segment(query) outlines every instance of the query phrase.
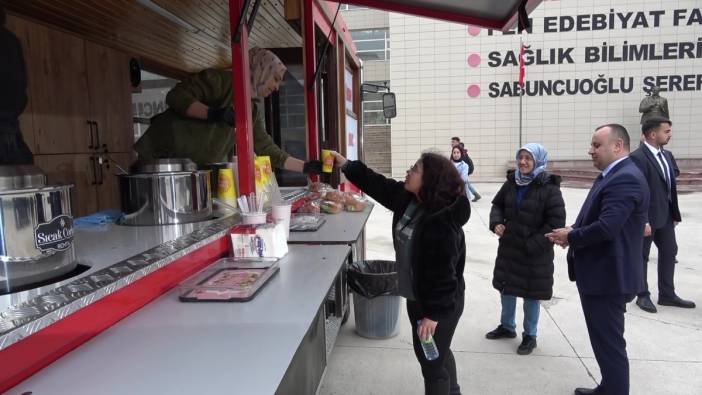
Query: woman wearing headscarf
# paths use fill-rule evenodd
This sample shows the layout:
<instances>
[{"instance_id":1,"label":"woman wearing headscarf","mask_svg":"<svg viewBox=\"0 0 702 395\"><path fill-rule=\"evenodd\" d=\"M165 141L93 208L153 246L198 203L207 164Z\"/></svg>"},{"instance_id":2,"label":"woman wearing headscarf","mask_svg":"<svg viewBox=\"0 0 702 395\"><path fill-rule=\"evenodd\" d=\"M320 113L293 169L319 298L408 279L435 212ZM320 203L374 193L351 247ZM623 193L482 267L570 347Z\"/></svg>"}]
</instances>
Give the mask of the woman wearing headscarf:
<instances>
[{"instance_id":1,"label":"woman wearing headscarf","mask_svg":"<svg viewBox=\"0 0 702 395\"><path fill-rule=\"evenodd\" d=\"M490 217L490 228L499 238L499 243L493 277L493 287L500 291L502 308L500 326L485 335L487 339L516 338L515 314L517 297L523 298L524 315L522 341L517 350L520 355L530 354L536 346L537 327L540 309L540 300L549 300L552 296L554 264L553 244L544 235L553 230L564 226L566 217L565 206L560 189L561 177L546 173L547 151L541 144L529 143L519 149L516 155L517 169L508 171L506 180L492 202Z\"/></svg>"},{"instance_id":2,"label":"woman wearing headscarf","mask_svg":"<svg viewBox=\"0 0 702 395\"><path fill-rule=\"evenodd\" d=\"M335 161L349 180L378 202L393 212L392 231L398 277L398 293L407 299L407 311L412 330L414 351L420 365L424 379L425 394L432 395L460 394L460 388L457 381L455 360L450 347L455 330L463 311L465 287L463 275L466 252L465 236L462 227L470 218L470 203L465 193L462 179L447 158L433 153L425 153L408 169L404 182L393 180L375 172L360 161L347 160L334 151ZM439 353L437 359L427 360L419 340L425 340L432 335Z\"/></svg>"},{"instance_id":3,"label":"woman wearing headscarf","mask_svg":"<svg viewBox=\"0 0 702 395\"><path fill-rule=\"evenodd\" d=\"M232 106L232 75L230 70L206 69L177 84L167 95L166 102L169 107L166 111L152 118L151 124L143 136L135 143L135 149L139 155L139 161L161 158L189 158L199 165L226 160L229 154L236 147L233 129L235 118ZM256 100L252 100L252 110L254 150L258 156L269 156L273 167L308 173L319 173L321 169L321 162L305 162L291 157L274 143L273 139L266 133L264 117ZM287 68L274 53L268 50L256 47L249 50L249 58L252 98L263 98L278 90Z\"/></svg>"}]
</instances>

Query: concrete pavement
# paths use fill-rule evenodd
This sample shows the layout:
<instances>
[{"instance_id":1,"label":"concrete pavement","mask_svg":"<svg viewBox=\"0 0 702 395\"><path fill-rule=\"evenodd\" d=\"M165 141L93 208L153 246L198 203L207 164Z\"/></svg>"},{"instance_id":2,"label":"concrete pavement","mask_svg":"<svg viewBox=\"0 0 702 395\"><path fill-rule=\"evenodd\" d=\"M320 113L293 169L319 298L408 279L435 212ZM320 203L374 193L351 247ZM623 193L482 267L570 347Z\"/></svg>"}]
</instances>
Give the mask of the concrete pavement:
<instances>
[{"instance_id":1,"label":"concrete pavement","mask_svg":"<svg viewBox=\"0 0 702 395\"><path fill-rule=\"evenodd\" d=\"M576 287L568 280L564 249L556 248L554 299L542 303L538 336L538 346L530 356L516 355L516 349L522 339L486 340L484 334L499 325L500 304L498 292L491 287L492 272L497 248L497 238L486 228L492 199L500 184L476 184L484 199L472 205L472 217L466 226L467 254L465 276L467 288L465 309L452 343L462 394L572 394L575 387L594 387L601 376L591 348ZM658 314L647 314L631 303L626 314L626 336L631 375L631 394L702 394L702 271L699 266L702 259L702 195L697 193L679 196L683 221L677 228L679 251L676 269L676 290L681 297L697 301L697 309L686 309L658 306ZM321 395L380 394L423 394L423 387L420 369L412 349L409 321L404 306L400 315L400 335L386 340L371 340L360 337L354 331L353 314L342 329L319 391ZM377 205L367 225L367 259L394 259L390 230L391 216L389 210ZM588 190L563 188L569 225L574 221ZM648 276L654 303L656 299L656 246L651 251ZM520 332L522 315L519 301L517 319Z\"/></svg>"}]
</instances>

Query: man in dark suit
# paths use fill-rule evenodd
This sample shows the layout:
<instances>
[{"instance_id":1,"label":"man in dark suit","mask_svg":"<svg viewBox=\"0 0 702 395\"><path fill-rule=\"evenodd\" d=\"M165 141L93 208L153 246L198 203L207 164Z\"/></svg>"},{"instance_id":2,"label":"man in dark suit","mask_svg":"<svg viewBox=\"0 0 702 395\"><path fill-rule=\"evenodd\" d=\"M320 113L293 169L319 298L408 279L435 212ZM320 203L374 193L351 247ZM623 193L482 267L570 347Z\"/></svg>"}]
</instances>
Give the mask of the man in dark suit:
<instances>
[{"instance_id":1,"label":"man in dark suit","mask_svg":"<svg viewBox=\"0 0 702 395\"><path fill-rule=\"evenodd\" d=\"M647 214L649 194L645 178L628 156L630 148L629 134L622 125L610 124L598 127L593 135L589 152L595 167L602 171L593 185L573 226L556 230L546 235L551 241L565 248L569 245L568 258L568 269L570 280L576 281L592 347L601 371L602 379L599 386L593 389L577 388L574 394L629 394L629 367L624 334L626 304L632 300L641 288L641 266L640 253L643 243L643 233Z\"/></svg>"},{"instance_id":2,"label":"man in dark suit","mask_svg":"<svg viewBox=\"0 0 702 395\"><path fill-rule=\"evenodd\" d=\"M647 280L647 266L652 242L656 244L658 251L658 305L688 308L694 308L696 303L682 299L676 295L674 285L675 258L677 251L677 247L675 235L675 225L681 221L681 215L679 210L676 185L676 173L677 165L671 152L663 149L672 136L672 122L668 119L656 116L646 118L642 125L642 133L645 139L639 148L631 153L631 158L644 175L648 183L650 194L650 204L648 212L648 219L644 233L642 290L638 295L636 303L642 310L652 313L656 313L656 308L651 301Z\"/></svg>"}]
</instances>

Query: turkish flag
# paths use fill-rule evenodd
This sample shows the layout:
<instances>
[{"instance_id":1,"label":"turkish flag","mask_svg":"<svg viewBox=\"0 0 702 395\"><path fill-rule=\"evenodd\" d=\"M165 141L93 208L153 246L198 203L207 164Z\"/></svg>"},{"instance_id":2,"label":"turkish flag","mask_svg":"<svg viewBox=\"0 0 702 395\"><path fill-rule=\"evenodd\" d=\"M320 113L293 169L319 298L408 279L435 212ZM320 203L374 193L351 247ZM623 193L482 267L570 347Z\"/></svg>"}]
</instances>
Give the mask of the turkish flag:
<instances>
[{"instance_id":1,"label":"turkish flag","mask_svg":"<svg viewBox=\"0 0 702 395\"><path fill-rule=\"evenodd\" d=\"M519 60L519 86L523 88L525 83L525 72L526 74L525 65L525 50L529 47L525 46L527 45L521 44Z\"/></svg>"}]
</instances>

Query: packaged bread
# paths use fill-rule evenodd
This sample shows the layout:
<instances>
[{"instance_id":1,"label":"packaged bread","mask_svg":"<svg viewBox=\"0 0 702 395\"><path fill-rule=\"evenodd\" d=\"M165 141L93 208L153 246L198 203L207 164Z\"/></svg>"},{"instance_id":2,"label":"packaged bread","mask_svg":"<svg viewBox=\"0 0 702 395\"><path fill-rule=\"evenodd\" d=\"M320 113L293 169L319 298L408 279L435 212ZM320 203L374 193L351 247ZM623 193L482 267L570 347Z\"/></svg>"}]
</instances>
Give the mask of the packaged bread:
<instances>
[{"instance_id":1,"label":"packaged bread","mask_svg":"<svg viewBox=\"0 0 702 395\"><path fill-rule=\"evenodd\" d=\"M345 199L344 210L351 212L359 212L364 210L367 204L362 200L358 198L353 194L348 193L345 195Z\"/></svg>"},{"instance_id":2,"label":"packaged bread","mask_svg":"<svg viewBox=\"0 0 702 395\"><path fill-rule=\"evenodd\" d=\"M307 195L304 196L304 199L308 201L320 200L322 196L320 192L308 192Z\"/></svg>"},{"instance_id":3,"label":"packaged bread","mask_svg":"<svg viewBox=\"0 0 702 395\"><path fill-rule=\"evenodd\" d=\"M324 200L330 201L343 204L344 203L346 198L345 194L339 191L335 190L332 190L327 192L324 196Z\"/></svg>"},{"instance_id":4,"label":"packaged bread","mask_svg":"<svg viewBox=\"0 0 702 395\"><path fill-rule=\"evenodd\" d=\"M320 207L320 201L307 201L295 212L300 213L311 213L318 214L321 212Z\"/></svg>"},{"instance_id":5,"label":"packaged bread","mask_svg":"<svg viewBox=\"0 0 702 395\"><path fill-rule=\"evenodd\" d=\"M319 182L314 182L310 184L308 188L310 192L318 192L323 193L325 192L333 189L330 185L325 183Z\"/></svg>"},{"instance_id":6,"label":"packaged bread","mask_svg":"<svg viewBox=\"0 0 702 395\"><path fill-rule=\"evenodd\" d=\"M333 201L325 200L321 202L320 207L321 211L325 213L332 214L336 214L341 212L343 208L343 207L342 203L335 202Z\"/></svg>"}]
</instances>

